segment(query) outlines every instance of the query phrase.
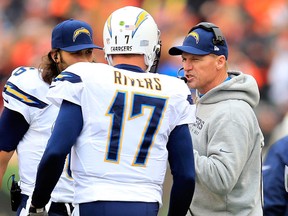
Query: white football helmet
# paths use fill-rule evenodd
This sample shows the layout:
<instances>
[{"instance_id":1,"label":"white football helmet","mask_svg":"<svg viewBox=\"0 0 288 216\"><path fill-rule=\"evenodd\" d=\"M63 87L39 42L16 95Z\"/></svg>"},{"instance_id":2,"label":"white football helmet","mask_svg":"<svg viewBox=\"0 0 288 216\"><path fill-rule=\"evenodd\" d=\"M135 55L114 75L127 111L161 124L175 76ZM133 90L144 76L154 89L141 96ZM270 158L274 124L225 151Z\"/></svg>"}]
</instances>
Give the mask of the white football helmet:
<instances>
[{"instance_id":1,"label":"white football helmet","mask_svg":"<svg viewBox=\"0 0 288 216\"><path fill-rule=\"evenodd\" d=\"M160 37L160 32L152 16L146 11L140 8L132 6L127 6L117 10L112 13L106 21L103 32L103 38L105 57L110 65L112 65L112 59L111 55L116 54L143 54L147 68L146 72L153 72L150 70L152 66L156 68L160 57L161 46Z\"/></svg>"}]
</instances>

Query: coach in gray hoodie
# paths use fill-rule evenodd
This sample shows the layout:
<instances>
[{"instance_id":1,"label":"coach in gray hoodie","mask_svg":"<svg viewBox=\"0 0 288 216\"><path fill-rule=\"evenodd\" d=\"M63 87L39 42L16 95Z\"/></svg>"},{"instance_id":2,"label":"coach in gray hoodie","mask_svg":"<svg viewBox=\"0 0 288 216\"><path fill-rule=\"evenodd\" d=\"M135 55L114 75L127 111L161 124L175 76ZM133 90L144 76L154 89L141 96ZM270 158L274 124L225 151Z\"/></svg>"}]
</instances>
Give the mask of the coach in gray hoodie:
<instances>
[{"instance_id":1,"label":"coach in gray hoodie","mask_svg":"<svg viewBox=\"0 0 288 216\"><path fill-rule=\"evenodd\" d=\"M196 173L196 184L195 191L188 215L203 216L263 216L262 210L261 163L261 150L264 144L264 139L256 117L253 110L258 104L260 99L259 89L255 80L252 76L236 71L227 71L228 46L219 28L211 23L202 22L191 29L185 39L182 46L172 47L169 51L169 55L182 55L183 66L185 78L183 78L191 89L196 89L196 113L197 121L190 128L193 141Z\"/></svg>"}]
</instances>

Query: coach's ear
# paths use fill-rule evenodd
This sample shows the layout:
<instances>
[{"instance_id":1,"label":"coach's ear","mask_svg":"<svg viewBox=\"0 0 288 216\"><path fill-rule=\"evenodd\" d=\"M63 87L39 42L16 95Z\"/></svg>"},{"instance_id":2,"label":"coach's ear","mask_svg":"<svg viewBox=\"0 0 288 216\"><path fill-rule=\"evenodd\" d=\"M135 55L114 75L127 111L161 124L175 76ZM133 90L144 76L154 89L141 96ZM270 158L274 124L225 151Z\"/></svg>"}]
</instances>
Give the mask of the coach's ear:
<instances>
[{"instance_id":1,"label":"coach's ear","mask_svg":"<svg viewBox=\"0 0 288 216\"><path fill-rule=\"evenodd\" d=\"M224 66L225 68L225 65L226 59L224 55L219 55L221 56L217 56L216 66L217 70L219 70L223 68Z\"/></svg>"}]
</instances>

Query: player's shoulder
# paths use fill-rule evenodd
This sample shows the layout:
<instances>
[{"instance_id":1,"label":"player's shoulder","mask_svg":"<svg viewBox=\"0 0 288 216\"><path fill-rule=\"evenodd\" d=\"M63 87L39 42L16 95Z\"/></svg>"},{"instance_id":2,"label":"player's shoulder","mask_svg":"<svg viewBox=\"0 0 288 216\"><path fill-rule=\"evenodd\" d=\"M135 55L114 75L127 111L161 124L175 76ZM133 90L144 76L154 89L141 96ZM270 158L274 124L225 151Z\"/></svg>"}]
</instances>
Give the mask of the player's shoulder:
<instances>
[{"instance_id":1,"label":"player's shoulder","mask_svg":"<svg viewBox=\"0 0 288 216\"><path fill-rule=\"evenodd\" d=\"M31 67L19 67L12 71L12 72L4 87L3 94L4 92L4 97L9 103L12 107L12 101L19 101L29 106L42 108L47 105L46 94L49 88L48 84L44 82L38 69Z\"/></svg>"},{"instance_id":2,"label":"player's shoulder","mask_svg":"<svg viewBox=\"0 0 288 216\"><path fill-rule=\"evenodd\" d=\"M71 65L65 69L66 70L61 73L63 74L68 73L76 75L80 77L92 76L91 75L91 74L94 76L100 76L104 74L105 74L105 72L112 69L113 67L107 64L103 63L85 62L78 62L72 65Z\"/></svg>"},{"instance_id":3,"label":"player's shoulder","mask_svg":"<svg viewBox=\"0 0 288 216\"><path fill-rule=\"evenodd\" d=\"M33 67L28 67L20 66L13 70L10 77L9 77L7 82L10 82L19 87L21 86L27 88L34 88L39 86L37 85L43 85L43 79L42 79L40 71L37 68Z\"/></svg>"},{"instance_id":4,"label":"player's shoulder","mask_svg":"<svg viewBox=\"0 0 288 216\"><path fill-rule=\"evenodd\" d=\"M174 76L172 76L164 74L154 73L162 79L166 80L170 82L173 82L178 83L182 85L184 83L186 83L184 81Z\"/></svg>"},{"instance_id":5,"label":"player's shoulder","mask_svg":"<svg viewBox=\"0 0 288 216\"><path fill-rule=\"evenodd\" d=\"M174 93L180 92L178 93L185 91L186 93L188 89L189 89L187 85L184 81L185 80L180 79L176 77L164 74L157 74L157 75L162 83L166 86L167 89L176 92Z\"/></svg>"},{"instance_id":6,"label":"player's shoulder","mask_svg":"<svg viewBox=\"0 0 288 216\"><path fill-rule=\"evenodd\" d=\"M69 71L75 73L83 72L85 69L85 71L89 71L94 70L98 68L111 68L111 66L107 64L103 63L87 62L78 62L76 63L72 65L71 65L65 69L65 71Z\"/></svg>"},{"instance_id":7,"label":"player's shoulder","mask_svg":"<svg viewBox=\"0 0 288 216\"><path fill-rule=\"evenodd\" d=\"M20 66L16 68L11 72L11 77L13 76L17 77L19 76L32 77L38 74L39 74L39 70L38 69L34 67Z\"/></svg>"}]
</instances>

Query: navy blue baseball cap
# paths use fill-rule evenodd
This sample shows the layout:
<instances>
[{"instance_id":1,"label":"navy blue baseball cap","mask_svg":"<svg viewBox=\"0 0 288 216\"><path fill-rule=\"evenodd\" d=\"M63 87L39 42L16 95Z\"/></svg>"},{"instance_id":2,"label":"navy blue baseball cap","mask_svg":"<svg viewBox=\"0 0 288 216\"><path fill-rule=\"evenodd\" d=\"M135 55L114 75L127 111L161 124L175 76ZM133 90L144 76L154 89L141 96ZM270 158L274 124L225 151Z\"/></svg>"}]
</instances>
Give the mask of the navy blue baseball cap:
<instances>
[{"instance_id":1,"label":"navy blue baseball cap","mask_svg":"<svg viewBox=\"0 0 288 216\"><path fill-rule=\"evenodd\" d=\"M103 49L93 43L93 32L91 26L85 22L78 20L73 19L69 19L64 21L60 23L53 29L52 34L52 38L51 43L52 49L60 49L69 52L76 52L85 49L95 48L98 49Z\"/></svg>"},{"instance_id":2,"label":"navy blue baseball cap","mask_svg":"<svg viewBox=\"0 0 288 216\"><path fill-rule=\"evenodd\" d=\"M176 46L169 49L169 54L172 55L180 55L184 52L191 54L198 55L209 55L207 54L224 55L227 61L228 57L228 48L227 43L225 39L221 34L222 38L222 39L221 43L214 43L215 39L215 36L212 30L210 31L204 28L195 26L197 27L191 30L185 38L183 42L182 46Z\"/></svg>"}]
</instances>

